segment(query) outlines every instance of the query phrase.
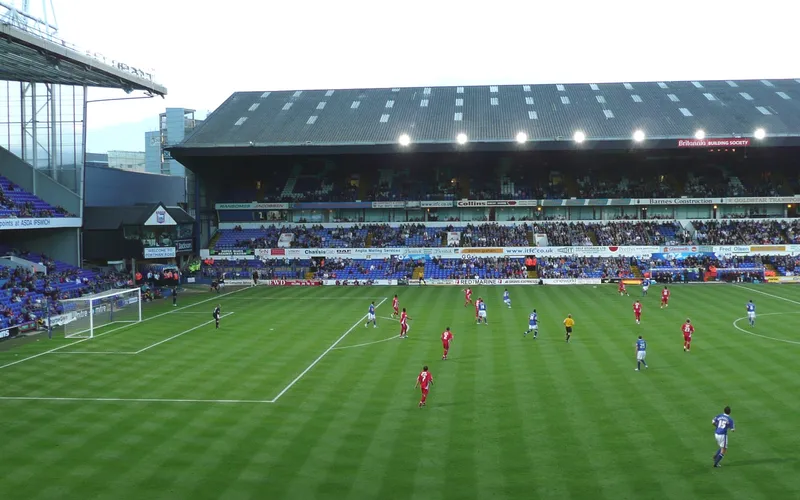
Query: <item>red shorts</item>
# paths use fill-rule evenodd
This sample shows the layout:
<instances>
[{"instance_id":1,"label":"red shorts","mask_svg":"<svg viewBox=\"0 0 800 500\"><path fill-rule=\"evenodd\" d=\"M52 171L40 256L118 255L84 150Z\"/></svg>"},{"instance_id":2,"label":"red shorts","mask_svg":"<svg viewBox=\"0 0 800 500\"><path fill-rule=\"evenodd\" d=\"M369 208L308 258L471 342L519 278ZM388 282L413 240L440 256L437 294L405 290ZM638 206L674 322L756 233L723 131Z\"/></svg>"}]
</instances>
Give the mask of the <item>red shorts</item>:
<instances>
[{"instance_id":1,"label":"red shorts","mask_svg":"<svg viewBox=\"0 0 800 500\"><path fill-rule=\"evenodd\" d=\"M427 396L427 393L428 395L429 389L427 388L421 388L421 390L422 394Z\"/></svg>"},{"instance_id":2,"label":"red shorts","mask_svg":"<svg viewBox=\"0 0 800 500\"><path fill-rule=\"evenodd\" d=\"M661 301L663 304L667 304L669 299L670 298L666 298L662 297Z\"/></svg>"},{"instance_id":3,"label":"red shorts","mask_svg":"<svg viewBox=\"0 0 800 500\"><path fill-rule=\"evenodd\" d=\"M635 319L639 320L641 316L641 313L635 313Z\"/></svg>"},{"instance_id":4,"label":"red shorts","mask_svg":"<svg viewBox=\"0 0 800 500\"><path fill-rule=\"evenodd\" d=\"M443 342L442 345L444 349L449 350L450 345L449 342Z\"/></svg>"},{"instance_id":5,"label":"red shorts","mask_svg":"<svg viewBox=\"0 0 800 500\"><path fill-rule=\"evenodd\" d=\"M469 302L470 300L471 302L471 296L467 296L466 295L465 300Z\"/></svg>"},{"instance_id":6,"label":"red shorts","mask_svg":"<svg viewBox=\"0 0 800 500\"><path fill-rule=\"evenodd\" d=\"M399 314L399 310L398 307L394 307L394 312L395 314Z\"/></svg>"},{"instance_id":7,"label":"red shorts","mask_svg":"<svg viewBox=\"0 0 800 500\"><path fill-rule=\"evenodd\" d=\"M684 341L688 343L691 343L692 338L690 337L692 336L684 336Z\"/></svg>"},{"instance_id":8,"label":"red shorts","mask_svg":"<svg viewBox=\"0 0 800 500\"><path fill-rule=\"evenodd\" d=\"M408 326L405 324L401 324L401 333L406 333L408 329Z\"/></svg>"}]
</instances>

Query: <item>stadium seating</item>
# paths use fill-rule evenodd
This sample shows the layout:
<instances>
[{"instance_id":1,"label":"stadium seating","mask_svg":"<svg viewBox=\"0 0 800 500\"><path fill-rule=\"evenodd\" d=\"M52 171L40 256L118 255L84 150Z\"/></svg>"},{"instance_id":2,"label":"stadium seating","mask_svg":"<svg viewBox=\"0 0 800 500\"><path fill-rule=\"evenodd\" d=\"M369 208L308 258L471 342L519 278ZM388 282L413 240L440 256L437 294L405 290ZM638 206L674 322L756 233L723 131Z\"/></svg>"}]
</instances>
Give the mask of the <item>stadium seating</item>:
<instances>
[{"instance_id":1,"label":"stadium seating","mask_svg":"<svg viewBox=\"0 0 800 500\"><path fill-rule=\"evenodd\" d=\"M34 195L23 190L5 177L0 176L0 218L48 218L65 217L70 215L62 208L52 206Z\"/></svg>"},{"instance_id":2,"label":"stadium seating","mask_svg":"<svg viewBox=\"0 0 800 500\"><path fill-rule=\"evenodd\" d=\"M726 220L724 221L693 221L692 223L696 230L695 237L698 243L705 244L731 245L742 244L773 244L786 243L791 238L795 238L796 223L790 227L785 223L781 223L774 221L746 221ZM791 236L787 231L791 229Z\"/></svg>"}]
</instances>

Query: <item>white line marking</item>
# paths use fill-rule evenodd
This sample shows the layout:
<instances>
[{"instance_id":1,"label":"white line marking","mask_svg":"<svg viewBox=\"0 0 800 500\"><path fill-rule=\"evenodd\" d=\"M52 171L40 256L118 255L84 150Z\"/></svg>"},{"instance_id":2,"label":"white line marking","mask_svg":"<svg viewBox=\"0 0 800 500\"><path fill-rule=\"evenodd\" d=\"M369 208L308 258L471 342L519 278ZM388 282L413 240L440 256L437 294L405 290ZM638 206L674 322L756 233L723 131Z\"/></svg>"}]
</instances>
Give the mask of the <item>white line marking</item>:
<instances>
[{"instance_id":1,"label":"white line marking","mask_svg":"<svg viewBox=\"0 0 800 500\"><path fill-rule=\"evenodd\" d=\"M742 328L738 326L738 322L742 320L747 319L747 317L742 317L734 320L733 325L736 329L744 333L758 337L775 341L780 342L798 345L800 345L800 341L795 341L771 337L759 334ZM786 312L782 313L771 313L761 314L759 317L777 315L781 315L800 314L800 312Z\"/></svg>"},{"instance_id":2,"label":"white line marking","mask_svg":"<svg viewBox=\"0 0 800 500\"><path fill-rule=\"evenodd\" d=\"M774 298L786 301L795 304L800 305L800 302L780 296L772 294L741 285L733 285L733 286L753 292L768 296Z\"/></svg>"},{"instance_id":3,"label":"white line marking","mask_svg":"<svg viewBox=\"0 0 800 500\"><path fill-rule=\"evenodd\" d=\"M334 348L333 350L341 350L367 346L388 341L396 339L400 339L398 335L394 335L391 337L379 340L354 345L339 347Z\"/></svg>"},{"instance_id":4,"label":"white line marking","mask_svg":"<svg viewBox=\"0 0 800 500\"><path fill-rule=\"evenodd\" d=\"M140 354L152 348L191 332L208 325L213 323L217 320L212 319L201 324L186 330L166 339L162 340L137 351L133 354ZM235 314L232 312L220 315L220 319Z\"/></svg>"},{"instance_id":5,"label":"white line marking","mask_svg":"<svg viewBox=\"0 0 800 500\"><path fill-rule=\"evenodd\" d=\"M303 377L320 361L330 352L355 329L360 326L362 321L368 316L365 314L356 322L338 339L329 347L282 390L273 398L272 402L275 402ZM387 300L386 296L376 305L376 309L382 305Z\"/></svg>"},{"instance_id":6,"label":"white line marking","mask_svg":"<svg viewBox=\"0 0 800 500\"><path fill-rule=\"evenodd\" d=\"M392 321L399 321L399 319L390 317L386 317L380 316L377 318L384 319Z\"/></svg>"},{"instance_id":7,"label":"white line marking","mask_svg":"<svg viewBox=\"0 0 800 500\"><path fill-rule=\"evenodd\" d=\"M60 355L65 354L112 354L129 355L133 355L137 353L133 352L109 351L59 351L51 353Z\"/></svg>"},{"instance_id":8,"label":"white line marking","mask_svg":"<svg viewBox=\"0 0 800 500\"><path fill-rule=\"evenodd\" d=\"M156 403L160 402L181 403L206 403L229 404L264 404L273 403L273 400L244 400L222 399L179 399L157 398L105 398L73 397L36 397L14 396L0 396L0 400L17 400L40 401L72 401L79 402L83 401L102 402L133 402Z\"/></svg>"},{"instance_id":9,"label":"white line marking","mask_svg":"<svg viewBox=\"0 0 800 500\"><path fill-rule=\"evenodd\" d=\"M317 297L299 296L294 297L244 297L237 300L243 301L248 300L260 301L269 300L303 300L307 301L312 300L333 300L340 301L344 298L340 297ZM346 297L347 300L375 300L375 297Z\"/></svg>"},{"instance_id":10,"label":"white line marking","mask_svg":"<svg viewBox=\"0 0 800 500\"><path fill-rule=\"evenodd\" d=\"M143 319L142 322L129 324L116 328L110 330L97 335L92 338L83 339L60 346L50 350L15 361L4 365L0 365L0 370L50 353L59 351L67 347L91 340L136 325L185 309L191 308L204 303L215 301L228 296L251 288L242 288L224 294L220 294L208 299L162 313Z\"/></svg>"}]
</instances>

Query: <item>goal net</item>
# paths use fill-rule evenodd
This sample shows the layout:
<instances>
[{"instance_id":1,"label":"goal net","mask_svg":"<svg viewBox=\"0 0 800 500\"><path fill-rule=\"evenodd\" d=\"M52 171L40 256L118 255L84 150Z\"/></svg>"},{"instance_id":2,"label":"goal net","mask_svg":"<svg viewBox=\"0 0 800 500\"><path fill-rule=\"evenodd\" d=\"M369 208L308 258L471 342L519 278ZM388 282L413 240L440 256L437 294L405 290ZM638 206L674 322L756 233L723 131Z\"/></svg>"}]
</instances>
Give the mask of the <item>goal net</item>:
<instances>
[{"instance_id":1,"label":"goal net","mask_svg":"<svg viewBox=\"0 0 800 500\"><path fill-rule=\"evenodd\" d=\"M111 290L78 298L62 300L66 321L64 325L65 338L93 338L99 329L112 324L136 323L142 321L140 288L121 290Z\"/></svg>"}]
</instances>

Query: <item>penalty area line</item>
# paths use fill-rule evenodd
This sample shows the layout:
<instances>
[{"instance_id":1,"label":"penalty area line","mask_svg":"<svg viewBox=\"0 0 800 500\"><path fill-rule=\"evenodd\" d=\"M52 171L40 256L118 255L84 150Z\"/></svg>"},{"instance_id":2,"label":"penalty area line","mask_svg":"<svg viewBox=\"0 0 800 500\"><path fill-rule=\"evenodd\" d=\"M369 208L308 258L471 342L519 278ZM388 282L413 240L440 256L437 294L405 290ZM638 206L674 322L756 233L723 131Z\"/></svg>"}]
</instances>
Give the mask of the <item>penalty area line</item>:
<instances>
[{"instance_id":1,"label":"penalty area line","mask_svg":"<svg viewBox=\"0 0 800 500\"><path fill-rule=\"evenodd\" d=\"M319 356L282 390L273 398L272 402L277 402L279 398L287 392L298 382L317 364L330 352L336 348L339 343L343 340L354 330L361 325L361 322L365 320L369 315L365 314L357 321L340 337ZM385 296L376 306L376 309L382 305L387 299Z\"/></svg>"},{"instance_id":2,"label":"penalty area line","mask_svg":"<svg viewBox=\"0 0 800 500\"><path fill-rule=\"evenodd\" d=\"M139 354L159 345L163 344L169 341L196 330L203 327L212 324L217 320L213 319L191 328L190 328L168 338L155 343L150 345L133 353L135 354ZM230 312L220 316L220 319L234 314L234 312Z\"/></svg>"},{"instance_id":3,"label":"penalty area line","mask_svg":"<svg viewBox=\"0 0 800 500\"><path fill-rule=\"evenodd\" d=\"M192 304L168 311L143 319L141 322L131 323L106 331L90 338L86 338L57 347L44 352L40 353L9 363L0 366L0 369L2 369L55 352L60 351L68 347L75 345L124 329L155 319L186 309L199 305L213 301L217 301L230 295L238 293L244 290L248 290L251 288L243 288L222 294L218 294L212 297Z\"/></svg>"},{"instance_id":4,"label":"penalty area line","mask_svg":"<svg viewBox=\"0 0 800 500\"><path fill-rule=\"evenodd\" d=\"M782 300L798 305L800 305L800 302L784 297L755 289L753 288L740 285L732 285L735 287L739 288L777 299Z\"/></svg>"},{"instance_id":5,"label":"penalty area line","mask_svg":"<svg viewBox=\"0 0 800 500\"><path fill-rule=\"evenodd\" d=\"M336 347L332 350L341 350L367 346L380 343L385 342L396 339L400 339L398 335L394 335L391 337L379 340L363 343L348 346Z\"/></svg>"}]
</instances>

